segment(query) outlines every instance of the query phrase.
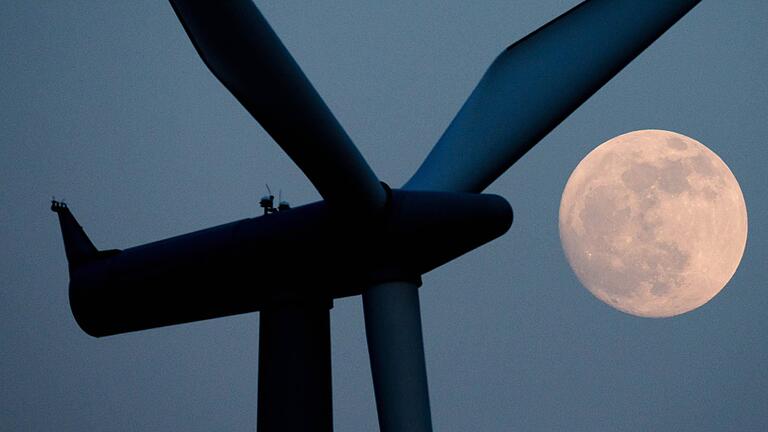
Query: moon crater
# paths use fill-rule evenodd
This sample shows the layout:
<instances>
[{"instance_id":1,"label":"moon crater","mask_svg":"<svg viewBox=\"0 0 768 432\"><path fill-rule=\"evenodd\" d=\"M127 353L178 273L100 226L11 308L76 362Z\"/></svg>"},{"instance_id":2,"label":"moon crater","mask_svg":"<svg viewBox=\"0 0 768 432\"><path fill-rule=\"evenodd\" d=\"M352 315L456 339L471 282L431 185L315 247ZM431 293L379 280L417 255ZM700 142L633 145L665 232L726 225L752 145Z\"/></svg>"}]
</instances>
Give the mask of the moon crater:
<instances>
[{"instance_id":1,"label":"moon crater","mask_svg":"<svg viewBox=\"0 0 768 432\"><path fill-rule=\"evenodd\" d=\"M581 161L567 182L561 202L559 220L560 236L567 259L581 283L601 300L618 309L634 315L649 317L666 317L680 314L701 306L717 294L732 277L742 257L747 238L747 218L745 202L737 181L724 162L704 145L683 135L661 130L644 130L621 135L598 146Z\"/></svg>"}]
</instances>

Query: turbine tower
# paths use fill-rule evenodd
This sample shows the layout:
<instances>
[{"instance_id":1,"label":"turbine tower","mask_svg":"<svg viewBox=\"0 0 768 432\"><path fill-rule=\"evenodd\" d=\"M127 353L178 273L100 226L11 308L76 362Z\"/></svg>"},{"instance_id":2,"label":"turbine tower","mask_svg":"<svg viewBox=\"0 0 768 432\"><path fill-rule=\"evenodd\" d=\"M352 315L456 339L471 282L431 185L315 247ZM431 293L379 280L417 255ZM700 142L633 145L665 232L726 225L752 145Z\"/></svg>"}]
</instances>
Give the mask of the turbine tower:
<instances>
[{"instance_id":1,"label":"turbine tower","mask_svg":"<svg viewBox=\"0 0 768 432\"><path fill-rule=\"evenodd\" d=\"M75 320L86 333L98 337L255 311L260 311L258 425L260 431L332 430L330 332L329 312L335 298L362 295L368 344L379 423L381 431L431 431L431 422L418 292L423 274L506 233L512 222L512 209L502 197L480 193L493 181L700 1L696 0L588 0L507 48L498 56L416 173L400 190L382 184L252 1L171 0L171 5L201 58L212 72L304 172L324 200L123 250L97 250L65 204L53 201L51 207L59 216L70 273L70 303Z\"/></svg>"}]
</instances>

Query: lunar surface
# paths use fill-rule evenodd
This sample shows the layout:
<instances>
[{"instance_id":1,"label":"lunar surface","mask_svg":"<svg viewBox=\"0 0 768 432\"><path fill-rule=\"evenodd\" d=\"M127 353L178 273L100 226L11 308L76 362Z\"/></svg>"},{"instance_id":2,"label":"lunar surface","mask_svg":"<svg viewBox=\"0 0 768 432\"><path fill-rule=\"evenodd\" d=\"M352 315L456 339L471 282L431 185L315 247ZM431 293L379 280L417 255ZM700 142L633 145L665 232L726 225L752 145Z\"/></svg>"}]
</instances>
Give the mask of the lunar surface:
<instances>
[{"instance_id":1,"label":"lunar surface","mask_svg":"<svg viewBox=\"0 0 768 432\"><path fill-rule=\"evenodd\" d=\"M669 317L690 311L704 304L720 292L736 271L744 252L747 235L747 213L743 195L736 179L724 162L704 145L683 135L661 130L642 130L621 135L598 146L581 161L568 180L562 197L559 215L560 236L568 262L583 285L600 300L624 312L642 317Z\"/></svg>"}]
</instances>

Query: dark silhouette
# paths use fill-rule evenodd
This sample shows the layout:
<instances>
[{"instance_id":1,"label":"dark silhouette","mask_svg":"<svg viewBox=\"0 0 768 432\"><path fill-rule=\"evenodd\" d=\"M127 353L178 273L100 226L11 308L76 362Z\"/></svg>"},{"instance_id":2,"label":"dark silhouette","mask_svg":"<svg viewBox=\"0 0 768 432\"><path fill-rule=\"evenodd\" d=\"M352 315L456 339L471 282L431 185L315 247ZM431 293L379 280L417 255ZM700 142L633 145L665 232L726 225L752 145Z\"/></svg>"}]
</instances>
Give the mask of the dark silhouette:
<instances>
[{"instance_id":1,"label":"dark silhouette","mask_svg":"<svg viewBox=\"0 0 768 432\"><path fill-rule=\"evenodd\" d=\"M247 219L124 250L97 251L65 204L53 200L51 209L59 215L70 272L70 303L77 322L88 335L101 336L260 310L258 430L332 430L329 310L335 298L362 294L372 374L380 426L383 431L428 431L431 425L417 288L421 285L421 275L505 233L512 222L512 210L504 198L479 193L694 6L699 0L592 0L584 2L508 48L499 55L420 168L401 190L393 190L381 183L251 0L226 1L171 0L171 5L200 56L213 73L288 154L319 191L324 201L293 208L281 201L275 210L272 193L259 202L266 216Z\"/></svg>"}]
</instances>

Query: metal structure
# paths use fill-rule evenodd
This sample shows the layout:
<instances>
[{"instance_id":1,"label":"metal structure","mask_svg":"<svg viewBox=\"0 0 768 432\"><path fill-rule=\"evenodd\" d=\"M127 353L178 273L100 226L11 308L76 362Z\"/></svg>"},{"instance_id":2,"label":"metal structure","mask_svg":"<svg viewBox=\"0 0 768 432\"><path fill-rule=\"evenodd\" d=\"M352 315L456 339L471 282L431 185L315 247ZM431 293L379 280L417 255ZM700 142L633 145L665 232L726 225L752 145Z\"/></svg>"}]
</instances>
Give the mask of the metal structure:
<instances>
[{"instance_id":1,"label":"metal structure","mask_svg":"<svg viewBox=\"0 0 768 432\"><path fill-rule=\"evenodd\" d=\"M304 172L323 197L323 201L275 212L272 195L261 201L266 214L124 250L97 250L66 206L54 200L51 207L59 216L70 273L70 304L76 320L84 332L97 337L255 311L260 311L258 431L332 430L329 308L335 298L361 295L380 427L384 431L430 431L431 423L418 294L421 275L505 233L512 223L512 209L502 197L479 193L694 6L699 0L588 0L506 49L499 55L419 169L401 190L381 183L251 0L171 0L172 6L199 55L214 74Z\"/></svg>"}]
</instances>

